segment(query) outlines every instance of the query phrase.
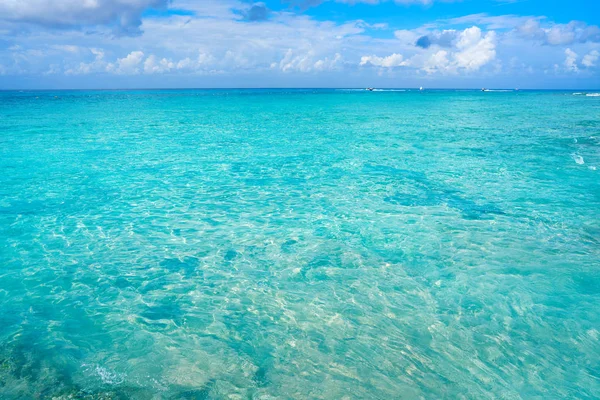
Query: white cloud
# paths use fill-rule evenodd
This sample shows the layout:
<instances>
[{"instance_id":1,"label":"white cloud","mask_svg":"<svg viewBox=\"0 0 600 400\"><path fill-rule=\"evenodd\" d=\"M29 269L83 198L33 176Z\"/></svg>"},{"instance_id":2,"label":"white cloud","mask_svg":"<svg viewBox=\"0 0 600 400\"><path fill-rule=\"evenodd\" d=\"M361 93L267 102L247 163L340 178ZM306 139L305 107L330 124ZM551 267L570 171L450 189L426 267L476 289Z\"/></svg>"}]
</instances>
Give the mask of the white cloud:
<instances>
[{"instance_id":1,"label":"white cloud","mask_svg":"<svg viewBox=\"0 0 600 400\"><path fill-rule=\"evenodd\" d=\"M51 64L48 69L49 70L44 71L43 74L45 76L58 74L62 72L62 70L59 65L55 64Z\"/></svg>"},{"instance_id":2,"label":"white cloud","mask_svg":"<svg viewBox=\"0 0 600 400\"><path fill-rule=\"evenodd\" d=\"M441 21L440 22L452 25L457 25L474 24L484 26L488 29L493 29L497 30L504 29L510 29L518 27L524 24L529 20L536 21L544 17L536 17L534 18L525 16L507 15L491 16L485 13L479 13L477 14L473 14Z\"/></svg>"},{"instance_id":3,"label":"white cloud","mask_svg":"<svg viewBox=\"0 0 600 400\"><path fill-rule=\"evenodd\" d=\"M55 45L49 46L53 49L64 52L69 53L77 53L82 49L78 46L72 45L66 45L58 44L60 45Z\"/></svg>"},{"instance_id":4,"label":"white cloud","mask_svg":"<svg viewBox=\"0 0 600 400\"><path fill-rule=\"evenodd\" d=\"M112 64L107 65L107 71L111 71L114 69L115 72L119 74L137 74L140 72L139 67L142 62L144 55L143 51L133 51L123 58L118 59L116 63L116 70Z\"/></svg>"},{"instance_id":5,"label":"white cloud","mask_svg":"<svg viewBox=\"0 0 600 400\"><path fill-rule=\"evenodd\" d=\"M291 49L289 49L279 63L272 63L270 68L278 68L284 72L290 72L294 71L307 73L308 72L331 71L336 69L341 65L342 59L341 54L337 53L331 57L327 57L319 59L314 52L310 51L306 53L297 54Z\"/></svg>"},{"instance_id":6,"label":"white cloud","mask_svg":"<svg viewBox=\"0 0 600 400\"><path fill-rule=\"evenodd\" d=\"M419 36L416 32L409 30L398 30L394 32L394 36L399 40L401 44L410 45L414 45L419 37Z\"/></svg>"},{"instance_id":7,"label":"white cloud","mask_svg":"<svg viewBox=\"0 0 600 400\"><path fill-rule=\"evenodd\" d=\"M293 79L285 76L305 74L310 77L328 71L343 70L342 78L384 76L406 79L422 78L426 72L432 79L443 79L433 75L467 76L469 80L480 74L492 75L521 74L526 70L545 71L558 63L560 74L586 67L580 76L598 73L590 67L597 64L594 28L581 23L554 24L541 17L472 15L449 21L439 21L413 29L396 29L393 36L373 34L372 29L384 29L388 26L361 20L340 23L320 20L290 11L269 11L265 18L243 14L252 3L238 0L172 0L172 8L193 11L193 15L176 15L145 16L138 27L144 31L136 38L110 35L114 21L87 29L85 33L77 29L60 30L52 29L22 30L18 35L2 33L2 16L0 16L0 38L6 45L0 54L5 73L54 74L80 75L91 74L147 75L170 74L184 82L186 76L218 75L233 77L243 72L276 79ZM567 68L564 57L567 46L585 57L576 59ZM126 2L132 7L150 4L151 0L113 0L122 7ZM481 21L471 28L451 29L453 24L464 24L468 21ZM107 0L81 0L80 3L97 1L99 7L107 7ZM96 17L85 17L82 22L89 25ZM57 0L59 6L71 0ZM571 45L559 44L574 41Z\"/></svg>"},{"instance_id":8,"label":"white cloud","mask_svg":"<svg viewBox=\"0 0 600 400\"><path fill-rule=\"evenodd\" d=\"M403 55L395 53L385 57L379 57L374 55L361 57L360 65L363 66L370 64L370 65L382 67L387 68L397 67L407 65L405 61L403 61Z\"/></svg>"},{"instance_id":9,"label":"white cloud","mask_svg":"<svg viewBox=\"0 0 600 400\"><path fill-rule=\"evenodd\" d=\"M437 72L445 72L451 70L451 64L448 55L449 55L448 51L440 50L430 56L424 63L422 69L430 74Z\"/></svg>"},{"instance_id":10,"label":"white cloud","mask_svg":"<svg viewBox=\"0 0 600 400\"><path fill-rule=\"evenodd\" d=\"M533 39L542 40L546 37L546 32L542 29L540 24L539 19L535 19L531 18L526 20L525 22L520 25L516 27L517 32L522 36L526 38Z\"/></svg>"},{"instance_id":11,"label":"white cloud","mask_svg":"<svg viewBox=\"0 0 600 400\"><path fill-rule=\"evenodd\" d=\"M582 65L583 65L588 68L595 67L597 62L600 57L600 52L596 51L598 50L594 50L589 53L583 57L582 61Z\"/></svg>"},{"instance_id":12,"label":"white cloud","mask_svg":"<svg viewBox=\"0 0 600 400\"><path fill-rule=\"evenodd\" d=\"M485 13L479 13L451 19L447 20L442 20L439 22L452 25L477 24L491 30L507 30L512 31L519 36L526 39L541 41L542 43L555 46L568 45L574 43L600 42L600 28L595 25L587 25L586 23L578 21L572 21L566 24L558 24L547 21L547 18L543 16L529 16L507 15L491 16Z\"/></svg>"},{"instance_id":13,"label":"white cloud","mask_svg":"<svg viewBox=\"0 0 600 400\"><path fill-rule=\"evenodd\" d=\"M477 71L492 61L496 58L496 48L497 36L494 30L484 33L477 25L461 31L449 30L431 32L419 38L416 45L424 50L405 61L405 65L421 69L429 74L439 73L457 74L461 72L470 72Z\"/></svg>"},{"instance_id":14,"label":"white cloud","mask_svg":"<svg viewBox=\"0 0 600 400\"><path fill-rule=\"evenodd\" d=\"M568 47L565 51L565 53L566 57L564 63L565 66L568 71L577 72L579 71L577 64L577 61L578 55L573 51L569 48Z\"/></svg>"},{"instance_id":15,"label":"white cloud","mask_svg":"<svg viewBox=\"0 0 600 400\"><path fill-rule=\"evenodd\" d=\"M457 47L459 50L455 55L456 65L470 71L479 69L484 65L493 60L496 56L495 44L496 38L495 32L491 31L483 35L480 28L475 26L464 30L460 35Z\"/></svg>"},{"instance_id":16,"label":"white cloud","mask_svg":"<svg viewBox=\"0 0 600 400\"><path fill-rule=\"evenodd\" d=\"M150 8L165 8L169 0L26 0L5 0L0 2L0 20L26 24L40 25L49 28L77 28L98 25L111 25L115 27L117 32L123 34L138 34L141 23L141 17L144 11Z\"/></svg>"},{"instance_id":17,"label":"white cloud","mask_svg":"<svg viewBox=\"0 0 600 400\"><path fill-rule=\"evenodd\" d=\"M317 71L322 71L335 70L339 65L342 61L342 57L340 53L336 53L332 59L327 58L316 61L314 65L314 69Z\"/></svg>"},{"instance_id":18,"label":"white cloud","mask_svg":"<svg viewBox=\"0 0 600 400\"><path fill-rule=\"evenodd\" d=\"M458 38L460 32L453 29L448 30L437 30L428 32L417 39L413 44L419 47L427 49L431 46L450 47L454 45Z\"/></svg>"},{"instance_id":19,"label":"white cloud","mask_svg":"<svg viewBox=\"0 0 600 400\"><path fill-rule=\"evenodd\" d=\"M563 25L558 25L544 30L546 36L546 42L551 45L564 45L573 43L575 40L575 32L567 26Z\"/></svg>"},{"instance_id":20,"label":"white cloud","mask_svg":"<svg viewBox=\"0 0 600 400\"><path fill-rule=\"evenodd\" d=\"M186 71L193 72L195 71L206 70L213 66L216 61L214 57L210 54L200 53L197 57L192 59L187 57L178 61L176 65L176 69Z\"/></svg>"},{"instance_id":21,"label":"white cloud","mask_svg":"<svg viewBox=\"0 0 600 400\"><path fill-rule=\"evenodd\" d=\"M298 71L301 72L308 72L314 69L316 63L315 56L314 52L310 51L305 53L296 54L292 49L288 49L284 56L281 60L278 65L279 69L284 72Z\"/></svg>"},{"instance_id":22,"label":"white cloud","mask_svg":"<svg viewBox=\"0 0 600 400\"><path fill-rule=\"evenodd\" d=\"M589 26L584 23L576 21L572 21L566 24L547 24L544 27L541 22L542 17L531 18L522 23L521 25L517 26L515 32L523 38L540 41L545 44L555 46L569 45L575 43L600 42L600 29L596 26Z\"/></svg>"},{"instance_id":23,"label":"white cloud","mask_svg":"<svg viewBox=\"0 0 600 400\"><path fill-rule=\"evenodd\" d=\"M154 55L150 55L144 62L144 72L148 74L161 73L168 72L172 70L176 67L176 64L171 61L164 58L160 60Z\"/></svg>"},{"instance_id":24,"label":"white cloud","mask_svg":"<svg viewBox=\"0 0 600 400\"><path fill-rule=\"evenodd\" d=\"M83 75L103 71L107 68L107 63L104 59L105 54L103 50L95 48L88 49L95 57L94 61L88 63L84 62L80 62L77 67L72 68L68 68L65 72L66 75ZM53 73L57 73L56 68L51 68Z\"/></svg>"}]
</instances>

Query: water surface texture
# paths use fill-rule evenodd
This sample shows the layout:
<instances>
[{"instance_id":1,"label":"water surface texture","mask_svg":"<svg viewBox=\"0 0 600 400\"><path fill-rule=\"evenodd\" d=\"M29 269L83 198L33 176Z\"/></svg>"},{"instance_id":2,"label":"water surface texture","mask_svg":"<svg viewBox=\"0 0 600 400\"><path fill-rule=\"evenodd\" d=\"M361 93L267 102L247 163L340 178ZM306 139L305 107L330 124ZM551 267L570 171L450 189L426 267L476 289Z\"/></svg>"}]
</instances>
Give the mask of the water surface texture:
<instances>
[{"instance_id":1,"label":"water surface texture","mask_svg":"<svg viewBox=\"0 0 600 400\"><path fill-rule=\"evenodd\" d=\"M600 398L600 97L560 92L397 91L377 92L333 90L216 90L210 91L0 92L0 399L525 399Z\"/></svg>"}]
</instances>

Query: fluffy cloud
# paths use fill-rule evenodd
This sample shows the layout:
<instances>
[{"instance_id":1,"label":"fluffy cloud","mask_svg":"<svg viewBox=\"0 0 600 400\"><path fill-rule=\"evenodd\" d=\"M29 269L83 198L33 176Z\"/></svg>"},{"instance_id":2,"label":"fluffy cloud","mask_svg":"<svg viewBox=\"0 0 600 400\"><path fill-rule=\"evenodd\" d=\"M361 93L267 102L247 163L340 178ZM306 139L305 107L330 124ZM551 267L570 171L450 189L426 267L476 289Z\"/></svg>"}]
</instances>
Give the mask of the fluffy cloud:
<instances>
[{"instance_id":1,"label":"fluffy cloud","mask_svg":"<svg viewBox=\"0 0 600 400\"><path fill-rule=\"evenodd\" d=\"M94 48L88 49L95 57L94 61L87 63L81 61L77 67L67 69L65 72L66 75L76 75L87 74L106 70L108 63L104 60L105 54L103 50ZM52 68L53 73L56 73L56 67Z\"/></svg>"},{"instance_id":2,"label":"fluffy cloud","mask_svg":"<svg viewBox=\"0 0 600 400\"><path fill-rule=\"evenodd\" d=\"M423 70L430 74L437 72L444 72L449 71L452 69L450 61L448 57L449 55L448 51L440 50L433 54L428 58L425 61L423 65Z\"/></svg>"},{"instance_id":3,"label":"fluffy cloud","mask_svg":"<svg viewBox=\"0 0 600 400\"><path fill-rule=\"evenodd\" d=\"M480 69L484 65L493 60L496 56L495 45L496 35L494 31L490 31L483 36L480 28L475 26L465 30L460 34L457 46L459 51L455 54L455 58L457 66L471 71Z\"/></svg>"},{"instance_id":4,"label":"fluffy cloud","mask_svg":"<svg viewBox=\"0 0 600 400\"><path fill-rule=\"evenodd\" d=\"M328 57L319 60L315 62L314 67L315 71L323 71L334 70L338 68L341 63L343 59L340 53L336 53L332 59Z\"/></svg>"},{"instance_id":5,"label":"fluffy cloud","mask_svg":"<svg viewBox=\"0 0 600 400\"><path fill-rule=\"evenodd\" d=\"M565 55L566 57L564 63L565 67L568 71L577 72L578 72L577 60L578 56L576 53L569 48L568 47L565 51Z\"/></svg>"},{"instance_id":6,"label":"fluffy cloud","mask_svg":"<svg viewBox=\"0 0 600 400\"><path fill-rule=\"evenodd\" d=\"M575 43L600 42L600 28L594 25L590 26L581 22L573 21L567 24L551 24L547 26L542 26L539 19L529 19L516 28L516 32L523 37L529 39L538 40L545 44L554 46L567 45Z\"/></svg>"},{"instance_id":7,"label":"fluffy cloud","mask_svg":"<svg viewBox=\"0 0 600 400\"><path fill-rule=\"evenodd\" d=\"M538 41L544 44L556 46L565 45L576 43L600 42L600 28L595 25L589 25L580 21L572 21L566 24L558 24L547 21L545 17L535 17L508 15L491 16L484 13L479 13L441 21L451 25L476 24L494 30L509 30L521 38Z\"/></svg>"},{"instance_id":8,"label":"fluffy cloud","mask_svg":"<svg viewBox=\"0 0 600 400\"><path fill-rule=\"evenodd\" d=\"M164 58L160 60L154 55L150 55L144 62L144 72L149 74L160 73L168 72L176 68L176 64L171 61Z\"/></svg>"},{"instance_id":9,"label":"fluffy cloud","mask_svg":"<svg viewBox=\"0 0 600 400\"><path fill-rule=\"evenodd\" d=\"M116 27L116 32L120 34L138 34L141 23L141 16L146 9L153 8L165 8L169 0L39 0L9 0L0 2L0 20L37 25L53 28L78 28L97 25L111 25Z\"/></svg>"},{"instance_id":10,"label":"fluffy cloud","mask_svg":"<svg viewBox=\"0 0 600 400\"><path fill-rule=\"evenodd\" d=\"M544 17L538 17L534 18L525 16L507 15L491 16L485 13L479 13L477 14L472 14L460 17L439 21L442 23L452 25L458 25L473 24L486 27L488 29L498 30L513 29L522 25L529 20L533 20L536 21Z\"/></svg>"},{"instance_id":11,"label":"fluffy cloud","mask_svg":"<svg viewBox=\"0 0 600 400\"><path fill-rule=\"evenodd\" d=\"M444 30L440 31L434 31L420 37L416 40L415 45L422 48L426 49L433 45L436 45L442 47L451 47L458 37L460 32L453 30Z\"/></svg>"},{"instance_id":12,"label":"fluffy cloud","mask_svg":"<svg viewBox=\"0 0 600 400\"><path fill-rule=\"evenodd\" d=\"M443 75L451 75L453 81L481 76L527 74L549 70L556 64L555 74L567 76L568 72L579 71L578 77L591 77L597 73L598 56L594 27L580 23L554 24L541 17L491 16L479 14L443 21L439 20L413 29L395 30L393 36L374 33L373 29L388 29L385 25L360 20L343 22L323 21L288 9L283 11L269 10L264 3L250 3L237 0L171 0L170 7L178 12L146 15L133 25L141 34L136 37L111 35L114 25L121 26L115 19L93 16L82 18L79 26L69 25L69 15L59 17L68 22L34 30L2 31L2 19L7 20L5 15L0 16L0 43L7 43L0 51L3 74L58 75L129 75L128 82L149 82L151 78L139 79L136 75L169 74L169 82L193 82L188 77L216 76L221 84L229 82L234 77L249 74L269 78L292 79L304 75L309 77L326 76L328 71L344 71L340 79L363 79L371 84L374 77L410 80L420 79L443 80ZM163 1L143 0L81 0L70 15L80 14L82 9L103 9L110 5L115 10L134 9L164 5ZM465 24L467 20L480 22L469 28L453 29L453 24ZM17 5L4 1L0 7L18 9ZM55 26L76 28L87 26L94 28L57 30ZM68 4L68 0L57 0L57 5ZM31 5L33 0L26 0L22 3ZM34 22L20 22L30 27ZM126 78L105 78L120 81ZM576 55L566 53L567 48Z\"/></svg>"},{"instance_id":13,"label":"fluffy cloud","mask_svg":"<svg viewBox=\"0 0 600 400\"><path fill-rule=\"evenodd\" d=\"M200 53L197 57L193 58L187 57L178 61L176 65L176 69L186 72L190 72L207 71L215 64L216 60L211 54L204 53Z\"/></svg>"},{"instance_id":14,"label":"fluffy cloud","mask_svg":"<svg viewBox=\"0 0 600 400\"><path fill-rule=\"evenodd\" d=\"M595 67L597 62L600 57L600 52L596 51L598 50L593 50L588 54L583 57L582 61L582 65L583 65L588 68Z\"/></svg>"},{"instance_id":15,"label":"fluffy cloud","mask_svg":"<svg viewBox=\"0 0 600 400\"><path fill-rule=\"evenodd\" d=\"M278 68L284 72L290 72L294 71L303 72L319 71L332 70L336 68L342 60L342 56L338 53L330 60L327 56L323 59L317 59L315 53L311 51L307 53L301 53L297 54L291 49L289 49L279 63L272 63L270 68Z\"/></svg>"},{"instance_id":16,"label":"fluffy cloud","mask_svg":"<svg viewBox=\"0 0 600 400\"><path fill-rule=\"evenodd\" d=\"M395 53L387 57L365 56L361 58L360 65L371 65L388 68L402 66L408 66L420 69L430 74L438 72L443 73L457 73L461 71L476 71L496 58L496 34L493 30L484 34L479 27L474 26L461 31L449 30L433 32L418 38L415 45L427 51L423 53L418 53L406 60L402 55ZM404 32L400 37L407 37Z\"/></svg>"},{"instance_id":17,"label":"fluffy cloud","mask_svg":"<svg viewBox=\"0 0 600 400\"><path fill-rule=\"evenodd\" d=\"M116 63L116 67L115 72L119 74L138 74L140 71L139 67L144 57L144 53L141 51L133 51L123 58L118 59ZM113 66L112 64L107 67L107 71L113 71Z\"/></svg>"},{"instance_id":18,"label":"fluffy cloud","mask_svg":"<svg viewBox=\"0 0 600 400\"><path fill-rule=\"evenodd\" d=\"M405 45L414 45L414 44L418 39L419 35L415 32L411 30L396 30L394 33L395 38L402 44Z\"/></svg>"},{"instance_id":19,"label":"fluffy cloud","mask_svg":"<svg viewBox=\"0 0 600 400\"><path fill-rule=\"evenodd\" d=\"M374 55L370 56L364 56L361 58L360 65L362 66L367 65L371 65L380 67L389 68L407 65L403 60L403 56L395 53L385 57L379 57Z\"/></svg>"}]
</instances>

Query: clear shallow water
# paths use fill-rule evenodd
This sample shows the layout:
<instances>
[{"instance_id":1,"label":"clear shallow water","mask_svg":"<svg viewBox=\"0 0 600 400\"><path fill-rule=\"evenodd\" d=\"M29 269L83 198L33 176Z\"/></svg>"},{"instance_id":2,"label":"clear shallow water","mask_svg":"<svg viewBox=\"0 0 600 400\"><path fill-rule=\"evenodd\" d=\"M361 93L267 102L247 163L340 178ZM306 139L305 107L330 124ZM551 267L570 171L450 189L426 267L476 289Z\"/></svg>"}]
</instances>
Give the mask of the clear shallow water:
<instances>
[{"instance_id":1,"label":"clear shallow water","mask_svg":"<svg viewBox=\"0 0 600 400\"><path fill-rule=\"evenodd\" d=\"M426 92L274 91L0 92L0 398L168 399L273 398L375 399L458 398L600 398L600 99L563 92Z\"/></svg>"}]
</instances>

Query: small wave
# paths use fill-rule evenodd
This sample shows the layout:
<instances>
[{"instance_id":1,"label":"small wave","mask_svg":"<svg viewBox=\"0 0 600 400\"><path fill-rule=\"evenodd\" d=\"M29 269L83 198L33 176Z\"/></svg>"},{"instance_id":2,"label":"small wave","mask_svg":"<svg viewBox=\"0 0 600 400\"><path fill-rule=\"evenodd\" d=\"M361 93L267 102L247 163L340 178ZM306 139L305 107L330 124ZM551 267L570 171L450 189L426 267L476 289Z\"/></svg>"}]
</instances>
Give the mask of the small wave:
<instances>
[{"instance_id":1,"label":"small wave","mask_svg":"<svg viewBox=\"0 0 600 400\"><path fill-rule=\"evenodd\" d=\"M502 90L498 89L496 90L490 89L486 89L485 92L511 92L514 90Z\"/></svg>"},{"instance_id":2,"label":"small wave","mask_svg":"<svg viewBox=\"0 0 600 400\"><path fill-rule=\"evenodd\" d=\"M600 97L600 93L589 93L585 95L587 96L585 97Z\"/></svg>"},{"instance_id":3,"label":"small wave","mask_svg":"<svg viewBox=\"0 0 600 400\"><path fill-rule=\"evenodd\" d=\"M404 92L407 90L399 89L373 89L374 92Z\"/></svg>"},{"instance_id":4,"label":"small wave","mask_svg":"<svg viewBox=\"0 0 600 400\"><path fill-rule=\"evenodd\" d=\"M576 96L581 95L585 95L585 93L577 92L576 93L572 93L572 95Z\"/></svg>"}]
</instances>

